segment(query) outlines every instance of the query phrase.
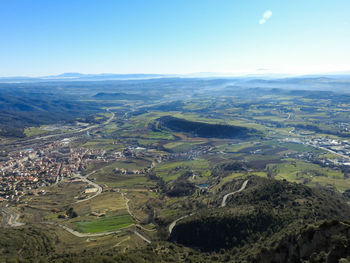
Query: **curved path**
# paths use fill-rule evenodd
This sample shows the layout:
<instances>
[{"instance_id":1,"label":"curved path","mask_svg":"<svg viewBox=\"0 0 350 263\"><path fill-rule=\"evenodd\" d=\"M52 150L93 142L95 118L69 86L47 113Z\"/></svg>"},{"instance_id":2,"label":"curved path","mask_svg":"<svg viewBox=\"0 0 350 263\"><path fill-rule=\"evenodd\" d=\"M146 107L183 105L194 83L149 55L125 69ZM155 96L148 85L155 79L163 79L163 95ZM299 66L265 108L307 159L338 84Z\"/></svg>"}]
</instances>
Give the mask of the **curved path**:
<instances>
[{"instance_id":1,"label":"curved path","mask_svg":"<svg viewBox=\"0 0 350 263\"><path fill-rule=\"evenodd\" d=\"M145 231L152 232L156 231L156 229L148 229L139 224L135 224L136 226L137 227L138 227Z\"/></svg>"},{"instance_id":2,"label":"curved path","mask_svg":"<svg viewBox=\"0 0 350 263\"><path fill-rule=\"evenodd\" d=\"M247 181L244 181L240 189L236 191L229 193L224 196L220 207L225 207L226 205L226 201L229 196L233 195L242 191L245 189L249 180L245 180ZM172 233L173 229L179 221L190 216L194 215L194 213L191 213L191 214L183 216L175 220L169 225L168 230L170 234Z\"/></svg>"},{"instance_id":3,"label":"curved path","mask_svg":"<svg viewBox=\"0 0 350 263\"><path fill-rule=\"evenodd\" d=\"M247 181L244 181L240 189L236 191L226 194L223 198L221 205L221 207L225 207L226 205L226 201L229 196L233 195L242 191L245 189L247 184L249 180L245 180Z\"/></svg>"},{"instance_id":4,"label":"curved path","mask_svg":"<svg viewBox=\"0 0 350 263\"><path fill-rule=\"evenodd\" d=\"M134 231L134 233L142 239L149 244L151 244L151 241L146 238L139 233L140 232Z\"/></svg>"},{"instance_id":5,"label":"curved path","mask_svg":"<svg viewBox=\"0 0 350 263\"><path fill-rule=\"evenodd\" d=\"M89 180L88 177L96 172L97 171L93 171L85 176L83 176L79 174L74 175L90 185L98 189L96 193L94 195L84 199L76 201L75 203L79 203L90 200L90 199L94 198L100 194L102 193L102 187L99 185Z\"/></svg>"},{"instance_id":6,"label":"curved path","mask_svg":"<svg viewBox=\"0 0 350 263\"><path fill-rule=\"evenodd\" d=\"M96 237L103 236L120 233L121 232L127 228L134 226L140 227L142 229L146 231L154 231L145 228L138 224L134 223L115 231L111 231L98 233L82 233L72 229L64 225L56 223L49 222L45 222L45 223L61 227L62 228L75 236L80 237ZM88 177L89 176L95 173L98 170L96 170L84 176L78 174L76 175L75 176L81 179L85 182L94 187L98 189L98 191L92 196L88 197L88 198L76 201L74 204L83 202L89 200L90 200L95 197L102 193L102 187L99 185L89 180ZM126 193L121 193L122 197L125 199L127 211L134 220L135 220L135 216L131 212L128 204L130 200L126 197ZM150 240L145 237L135 230L133 232L142 239L146 242L150 244L151 242ZM120 189L118 189L118 192L120 192Z\"/></svg>"},{"instance_id":7,"label":"curved path","mask_svg":"<svg viewBox=\"0 0 350 263\"><path fill-rule=\"evenodd\" d=\"M126 197L126 193L121 193L122 197L125 199L126 203L125 203L127 210L127 211L132 218L135 219L135 217L131 212L128 204L130 200Z\"/></svg>"},{"instance_id":8,"label":"curved path","mask_svg":"<svg viewBox=\"0 0 350 263\"><path fill-rule=\"evenodd\" d=\"M155 230L150 230L145 228L138 224L133 223L128 226L118 229L120 230L97 233L82 233L72 229L64 225L56 223L46 222L45 223L61 227L62 228L75 236L80 237L96 237L103 236L120 233L121 232L127 228L134 226L140 227L142 229L146 231L153 231ZM84 177L80 175L76 176L80 178L89 184L93 185L94 187L98 188L98 190L96 194L88 198L81 200L76 201L75 203L78 203L86 201L91 199L95 197L101 193L102 191L102 187L95 183L94 183L87 179L88 176L92 174L97 171L93 171ZM125 193L121 193L122 197L125 199L126 203L125 203L127 210L131 217L135 220L134 216L131 212L128 203L130 200L125 196L126 194ZM150 244L151 242L150 240L145 237L135 230L133 232L142 239L146 242Z\"/></svg>"},{"instance_id":9,"label":"curved path","mask_svg":"<svg viewBox=\"0 0 350 263\"><path fill-rule=\"evenodd\" d=\"M115 234L122 232L122 230L112 231L107 232L93 233L82 233L74 230L64 225L56 223L48 222L43 222L44 224L48 224L61 227L62 228L75 236L80 237L95 237L104 236L108 235ZM128 226L129 227L133 225ZM126 226L125 228L127 228Z\"/></svg>"},{"instance_id":10,"label":"curved path","mask_svg":"<svg viewBox=\"0 0 350 263\"><path fill-rule=\"evenodd\" d=\"M194 214L192 212L191 214L183 216L175 220L170 224L168 229L170 234L171 234L174 227L176 226L177 222Z\"/></svg>"},{"instance_id":11,"label":"curved path","mask_svg":"<svg viewBox=\"0 0 350 263\"><path fill-rule=\"evenodd\" d=\"M136 217L133 215L131 211L128 203L131 200L126 197L126 193L121 193L122 197L125 199L126 203L125 203L127 210L127 211L132 218L136 221ZM134 231L134 233L146 242L150 244L152 242L149 240L138 232L136 231ZM145 231L152 232L157 230L150 230L145 228L139 224L132 224L134 225Z\"/></svg>"}]
</instances>

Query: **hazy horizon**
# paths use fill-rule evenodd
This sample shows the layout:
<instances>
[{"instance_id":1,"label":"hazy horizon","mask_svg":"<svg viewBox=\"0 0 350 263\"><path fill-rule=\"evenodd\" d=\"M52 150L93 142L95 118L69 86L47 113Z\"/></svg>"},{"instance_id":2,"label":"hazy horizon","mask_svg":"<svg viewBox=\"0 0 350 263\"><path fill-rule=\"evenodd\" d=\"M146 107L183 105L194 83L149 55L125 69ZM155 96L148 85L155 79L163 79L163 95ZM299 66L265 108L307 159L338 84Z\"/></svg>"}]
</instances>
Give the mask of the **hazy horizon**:
<instances>
[{"instance_id":1,"label":"hazy horizon","mask_svg":"<svg viewBox=\"0 0 350 263\"><path fill-rule=\"evenodd\" d=\"M272 72L257 70L258 71L244 72L202 72L182 73L184 74L176 73L159 73L155 72L151 73L135 72L126 73L110 72L88 73L80 72L63 72L54 74L46 75L13 75L1 76L0 74L0 79L31 78L35 79L36 78L40 79L41 78L49 80L59 78L65 78L65 79L91 76L92 77L115 76L123 76L134 75L154 77L164 78L171 77L199 77L207 78L205 77L215 78L226 77L231 78L239 77L243 78L248 77L262 77L281 78L296 77L319 76L333 76L350 75L350 70L338 71L312 72Z\"/></svg>"}]
</instances>

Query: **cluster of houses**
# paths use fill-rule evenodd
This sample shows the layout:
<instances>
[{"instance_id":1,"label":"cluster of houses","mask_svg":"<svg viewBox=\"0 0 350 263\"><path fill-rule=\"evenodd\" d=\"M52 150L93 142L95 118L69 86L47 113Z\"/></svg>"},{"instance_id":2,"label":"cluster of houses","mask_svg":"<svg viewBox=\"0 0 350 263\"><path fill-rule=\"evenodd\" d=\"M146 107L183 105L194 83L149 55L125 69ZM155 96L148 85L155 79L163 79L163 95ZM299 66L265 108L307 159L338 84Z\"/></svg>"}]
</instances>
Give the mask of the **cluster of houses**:
<instances>
[{"instance_id":1,"label":"cluster of houses","mask_svg":"<svg viewBox=\"0 0 350 263\"><path fill-rule=\"evenodd\" d=\"M115 168L114 171L114 173L125 175L129 175L134 174L138 175L140 174L144 174L148 173L151 168L146 168L138 170L136 169L129 169L119 168Z\"/></svg>"},{"instance_id":2,"label":"cluster of houses","mask_svg":"<svg viewBox=\"0 0 350 263\"><path fill-rule=\"evenodd\" d=\"M115 156L118 160L123 161L127 159L128 158L138 158L140 154L146 151L148 149L141 147L135 146L131 146L124 149L120 152L116 152L115 155Z\"/></svg>"},{"instance_id":3,"label":"cluster of houses","mask_svg":"<svg viewBox=\"0 0 350 263\"><path fill-rule=\"evenodd\" d=\"M90 163L94 161L106 161L111 158L116 159L114 155L108 156L104 150L97 149L75 148L68 148L65 141L56 141L44 146L39 146L33 150L32 148L10 154L6 161L0 162L0 201L8 200L11 201L19 201L19 197L27 193L31 193L35 189L58 182L61 178L69 177L75 173L84 169Z\"/></svg>"},{"instance_id":4,"label":"cluster of houses","mask_svg":"<svg viewBox=\"0 0 350 263\"><path fill-rule=\"evenodd\" d=\"M347 140L343 140L332 138L325 136L326 137L321 137L311 136L313 137L309 137L287 138L282 140L285 142L290 142L299 143L328 151L329 152L334 154L332 158L319 159L318 161L323 164L329 166L327 165L344 166L350 166L350 142ZM313 159L315 158L314 154L310 153L303 154L299 153L299 159Z\"/></svg>"}]
</instances>

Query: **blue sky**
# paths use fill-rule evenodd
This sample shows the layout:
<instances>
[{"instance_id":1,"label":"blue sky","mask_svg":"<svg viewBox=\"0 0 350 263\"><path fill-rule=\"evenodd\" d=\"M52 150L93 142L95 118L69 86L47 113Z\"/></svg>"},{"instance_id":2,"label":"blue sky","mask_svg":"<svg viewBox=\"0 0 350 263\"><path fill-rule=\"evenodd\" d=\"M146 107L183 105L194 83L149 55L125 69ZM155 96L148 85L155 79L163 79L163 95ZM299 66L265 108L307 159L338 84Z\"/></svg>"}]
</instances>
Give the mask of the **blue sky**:
<instances>
[{"instance_id":1,"label":"blue sky","mask_svg":"<svg viewBox=\"0 0 350 263\"><path fill-rule=\"evenodd\" d=\"M350 0L283 0L277 1L247 0L103 0L0 0L0 76L16 76L20 75L35 76L55 74L66 72L97 73L177 73L214 72L235 73L258 72L264 73L277 72L303 73L350 70Z\"/></svg>"}]
</instances>

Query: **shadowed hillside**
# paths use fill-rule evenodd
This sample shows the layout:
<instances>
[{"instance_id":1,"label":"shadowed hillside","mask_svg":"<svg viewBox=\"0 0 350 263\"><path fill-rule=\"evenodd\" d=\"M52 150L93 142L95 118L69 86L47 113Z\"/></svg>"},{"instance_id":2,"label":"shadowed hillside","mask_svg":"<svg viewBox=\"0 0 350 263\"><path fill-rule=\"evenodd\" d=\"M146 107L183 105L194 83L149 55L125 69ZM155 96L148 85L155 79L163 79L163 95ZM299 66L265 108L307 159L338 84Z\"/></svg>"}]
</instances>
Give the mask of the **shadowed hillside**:
<instances>
[{"instance_id":1,"label":"shadowed hillside","mask_svg":"<svg viewBox=\"0 0 350 263\"><path fill-rule=\"evenodd\" d=\"M170 116L165 116L157 119L158 123L158 128L163 128L168 129L172 131L189 133L195 136L209 138L213 137L220 138L230 138L247 137L257 131L255 130L242 127L230 125L216 124L210 124L208 123L191 121Z\"/></svg>"},{"instance_id":2,"label":"shadowed hillside","mask_svg":"<svg viewBox=\"0 0 350 263\"><path fill-rule=\"evenodd\" d=\"M23 137L23 127L36 126L43 124L55 123L61 121L70 121L75 119L75 118L88 116L90 114L100 111L96 105L78 101L67 97L54 94L20 93L9 93L0 93L0 136L17 137Z\"/></svg>"}]
</instances>

